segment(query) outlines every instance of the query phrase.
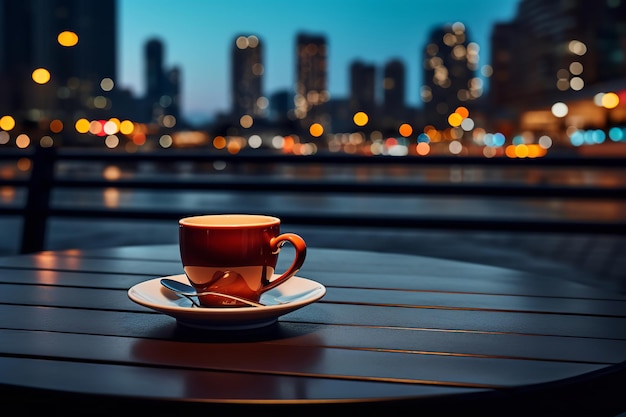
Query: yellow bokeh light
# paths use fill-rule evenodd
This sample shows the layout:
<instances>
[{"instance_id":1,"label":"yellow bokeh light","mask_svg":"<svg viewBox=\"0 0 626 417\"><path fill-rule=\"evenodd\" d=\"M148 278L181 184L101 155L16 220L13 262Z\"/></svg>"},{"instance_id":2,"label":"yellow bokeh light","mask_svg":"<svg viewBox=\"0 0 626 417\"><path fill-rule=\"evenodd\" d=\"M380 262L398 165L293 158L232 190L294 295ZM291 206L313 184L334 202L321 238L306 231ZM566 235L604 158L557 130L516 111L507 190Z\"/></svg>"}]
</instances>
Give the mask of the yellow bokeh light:
<instances>
[{"instance_id":1,"label":"yellow bokeh light","mask_svg":"<svg viewBox=\"0 0 626 417\"><path fill-rule=\"evenodd\" d=\"M60 33L59 34L57 38L59 44L66 47L70 47L75 46L78 42L78 35L75 33L71 31L64 31Z\"/></svg>"},{"instance_id":2,"label":"yellow bokeh light","mask_svg":"<svg viewBox=\"0 0 626 417\"><path fill-rule=\"evenodd\" d=\"M524 144L520 144L515 146L515 155L519 158L525 158L529 156L529 153L528 146Z\"/></svg>"},{"instance_id":3,"label":"yellow bokeh light","mask_svg":"<svg viewBox=\"0 0 626 417\"><path fill-rule=\"evenodd\" d=\"M369 119L368 115L364 112L358 112L354 114L353 119L354 123L358 126L364 126L368 123Z\"/></svg>"},{"instance_id":4,"label":"yellow bokeh light","mask_svg":"<svg viewBox=\"0 0 626 417\"><path fill-rule=\"evenodd\" d=\"M616 108L619 104L619 96L615 93L610 92L603 95L601 99L602 106L608 109Z\"/></svg>"},{"instance_id":5,"label":"yellow bokeh light","mask_svg":"<svg viewBox=\"0 0 626 417\"><path fill-rule=\"evenodd\" d=\"M8 131L12 130L15 126L16 123L14 118L11 116L7 115L0 117L0 129L7 131Z\"/></svg>"},{"instance_id":6,"label":"yellow bokeh light","mask_svg":"<svg viewBox=\"0 0 626 417\"><path fill-rule=\"evenodd\" d=\"M324 133L324 129L322 125L318 123L314 123L310 126L309 130L310 134L314 137L319 137Z\"/></svg>"},{"instance_id":7,"label":"yellow bokeh light","mask_svg":"<svg viewBox=\"0 0 626 417\"><path fill-rule=\"evenodd\" d=\"M132 134L135 129L134 123L129 120L125 120L120 123L119 132L125 135L127 135Z\"/></svg>"},{"instance_id":8,"label":"yellow bokeh light","mask_svg":"<svg viewBox=\"0 0 626 417\"><path fill-rule=\"evenodd\" d=\"M90 127L90 123L87 119L83 118L80 119L75 122L75 128L78 133L86 133L88 132Z\"/></svg>"},{"instance_id":9,"label":"yellow bokeh light","mask_svg":"<svg viewBox=\"0 0 626 417\"><path fill-rule=\"evenodd\" d=\"M47 69L43 68L38 68L33 71L31 76L32 76L33 81L39 84L46 84L50 79L51 78L50 73Z\"/></svg>"},{"instance_id":10,"label":"yellow bokeh light","mask_svg":"<svg viewBox=\"0 0 626 417\"><path fill-rule=\"evenodd\" d=\"M400 125L399 130L400 135L404 137L408 137L413 133L413 129L411 125L406 123L404 123Z\"/></svg>"},{"instance_id":11,"label":"yellow bokeh light","mask_svg":"<svg viewBox=\"0 0 626 417\"><path fill-rule=\"evenodd\" d=\"M448 123L453 127L457 127L461 125L463 118L461 115L455 112L455 113L450 114L448 118Z\"/></svg>"}]
</instances>

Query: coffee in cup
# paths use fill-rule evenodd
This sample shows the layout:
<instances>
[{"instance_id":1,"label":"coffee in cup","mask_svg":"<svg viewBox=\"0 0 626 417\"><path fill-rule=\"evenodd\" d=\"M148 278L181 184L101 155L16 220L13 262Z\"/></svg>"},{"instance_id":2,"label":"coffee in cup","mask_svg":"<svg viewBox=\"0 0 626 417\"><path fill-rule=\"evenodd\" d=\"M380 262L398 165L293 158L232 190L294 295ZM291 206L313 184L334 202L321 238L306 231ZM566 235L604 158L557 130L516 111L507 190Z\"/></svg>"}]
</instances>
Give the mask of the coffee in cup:
<instances>
[{"instance_id":1,"label":"coffee in cup","mask_svg":"<svg viewBox=\"0 0 626 417\"><path fill-rule=\"evenodd\" d=\"M211 292L230 295L258 302L262 293L283 283L297 273L304 262L306 255L306 244L302 237L293 233L280 233L280 219L272 216L249 214L215 214L188 217L179 220L179 243L181 259L184 271L192 285L198 293ZM248 304L218 295L208 294L198 296L200 305L207 307L242 307ZM295 250L295 256L290 268L278 275L275 270L280 249L287 242L291 243Z\"/></svg>"}]
</instances>

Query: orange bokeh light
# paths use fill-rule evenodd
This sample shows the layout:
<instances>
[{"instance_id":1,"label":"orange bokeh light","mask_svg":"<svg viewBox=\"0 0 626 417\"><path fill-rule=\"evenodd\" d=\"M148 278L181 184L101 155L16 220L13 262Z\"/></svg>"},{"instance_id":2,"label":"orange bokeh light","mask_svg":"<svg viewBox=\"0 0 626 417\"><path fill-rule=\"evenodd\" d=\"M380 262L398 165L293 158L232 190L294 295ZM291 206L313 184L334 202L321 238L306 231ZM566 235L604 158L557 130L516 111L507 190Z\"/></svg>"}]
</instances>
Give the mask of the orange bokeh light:
<instances>
[{"instance_id":1,"label":"orange bokeh light","mask_svg":"<svg viewBox=\"0 0 626 417\"><path fill-rule=\"evenodd\" d=\"M406 123L404 123L400 125L399 130L400 135L404 137L408 137L413 133L413 129L411 125Z\"/></svg>"}]
</instances>

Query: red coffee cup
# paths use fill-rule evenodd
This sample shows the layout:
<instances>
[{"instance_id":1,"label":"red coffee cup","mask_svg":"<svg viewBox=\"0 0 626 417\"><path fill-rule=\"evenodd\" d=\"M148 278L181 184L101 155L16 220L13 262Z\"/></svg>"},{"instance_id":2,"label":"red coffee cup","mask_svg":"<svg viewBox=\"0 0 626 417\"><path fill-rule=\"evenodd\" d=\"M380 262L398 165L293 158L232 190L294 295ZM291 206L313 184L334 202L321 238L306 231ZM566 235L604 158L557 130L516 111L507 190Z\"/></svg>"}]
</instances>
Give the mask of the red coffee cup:
<instances>
[{"instance_id":1,"label":"red coffee cup","mask_svg":"<svg viewBox=\"0 0 626 417\"><path fill-rule=\"evenodd\" d=\"M184 271L193 287L199 292L212 292L239 297L258 302L262 293L281 284L296 274L303 264L306 254L306 243L299 235L291 233L280 233L280 219L276 217L250 214L219 214L188 217L179 220L179 243L181 259ZM279 276L275 271L280 249L285 242L290 242L295 249L295 257L290 267ZM240 307L248 305L238 301L217 295L202 295L198 297L200 305L208 307Z\"/></svg>"}]
</instances>

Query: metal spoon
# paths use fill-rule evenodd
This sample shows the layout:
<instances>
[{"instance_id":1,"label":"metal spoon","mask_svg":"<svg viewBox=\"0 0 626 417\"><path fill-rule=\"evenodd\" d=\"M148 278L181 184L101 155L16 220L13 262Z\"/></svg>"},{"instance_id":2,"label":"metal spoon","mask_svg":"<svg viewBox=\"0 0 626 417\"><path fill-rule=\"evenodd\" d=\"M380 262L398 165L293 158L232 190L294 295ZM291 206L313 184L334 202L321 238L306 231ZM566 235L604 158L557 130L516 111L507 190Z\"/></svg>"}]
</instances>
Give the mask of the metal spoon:
<instances>
[{"instance_id":1,"label":"metal spoon","mask_svg":"<svg viewBox=\"0 0 626 417\"><path fill-rule=\"evenodd\" d=\"M265 305L250 300L226 294L208 291L199 293L191 286L172 279L162 278L160 281L162 285L177 294L183 296L188 299L197 307L201 307L201 305L192 298L203 295L214 295L238 301L254 307L262 307Z\"/></svg>"}]
</instances>

